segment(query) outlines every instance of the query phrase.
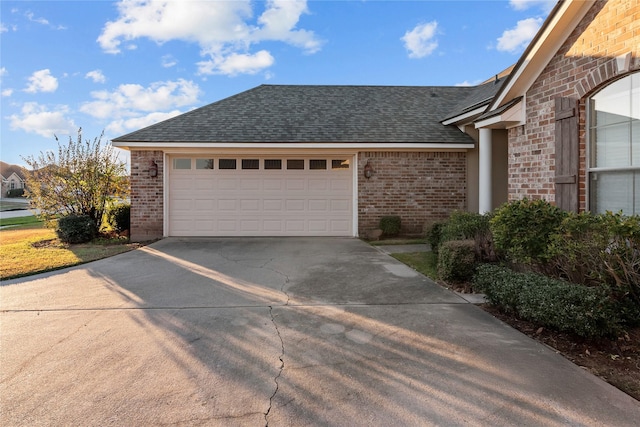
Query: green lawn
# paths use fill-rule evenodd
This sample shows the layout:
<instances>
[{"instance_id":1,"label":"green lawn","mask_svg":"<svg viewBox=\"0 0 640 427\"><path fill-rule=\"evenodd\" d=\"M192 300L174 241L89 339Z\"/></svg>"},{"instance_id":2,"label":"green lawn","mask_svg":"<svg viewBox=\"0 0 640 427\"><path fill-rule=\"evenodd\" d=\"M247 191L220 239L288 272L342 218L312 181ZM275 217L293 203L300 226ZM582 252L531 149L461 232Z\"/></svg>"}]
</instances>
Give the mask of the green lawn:
<instances>
[{"instance_id":1,"label":"green lawn","mask_svg":"<svg viewBox=\"0 0 640 427\"><path fill-rule=\"evenodd\" d=\"M433 251L429 251L427 252L399 253L391 254L391 256L415 269L417 271L421 273L435 281L437 278L437 256Z\"/></svg>"},{"instance_id":2,"label":"green lawn","mask_svg":"<svg viewBox=\"0 0 640 427\"><path fill-rule=\"evenodd\" d=\"M41 223L0 229L0 279L4 280L49 271L93 261L111 256L137 248L140 245L131 243L125 240L103 240L98 239L90 243L69 245L61 243L58 239L54 230L45 227Z\"/></svg>"},{"instance_id":3,"label":"green lawn","mask_svg":"<svg viewBox=\"0 0 640 427\"><path fill-rule=\"evenodd\" d=\"M0 227L9 226L28 225L32 225L37 224L41 222L36 216L33 215L29 216L12 218L0 219Z\"/></svg>"}]
</instances>

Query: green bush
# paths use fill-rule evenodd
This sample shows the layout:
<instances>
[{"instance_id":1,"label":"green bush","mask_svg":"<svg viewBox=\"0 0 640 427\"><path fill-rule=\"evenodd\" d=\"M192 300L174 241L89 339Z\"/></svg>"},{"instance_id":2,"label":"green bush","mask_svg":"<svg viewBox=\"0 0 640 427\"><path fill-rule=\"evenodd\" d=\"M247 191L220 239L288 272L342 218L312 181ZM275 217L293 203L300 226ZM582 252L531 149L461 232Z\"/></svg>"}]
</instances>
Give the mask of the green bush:
<instances>
[{"instance_id":1,"label":"green bush","mask_svg":"<svg viewBox=\"0 0 640 427\"><path fill-rule=\"evenodd\" d=\"M452 283L457 283L469 281L472 279L476 267L475 244L475 240L453 240L442 243L438 254L437 271L439 279Z\"/></svg>"},{"instance_id":2,"label":"green bush","mask_svg":"<svg viewBox=\"0 0 640 427\"><path fill-rule=\"evenodd\" d=\"M640 311L640 217L609 213L596 215L588 212L577 214L571 213L563 220L555 234L551 236L548 252L549 256L548 271L557 277L565 278L571 282L590 286L609 285L613 295L618 299L631 299Z\"/></svg>"},{"instance_id":3,"label":"green bush","mask_svg":"<svg viewBox=\"0 0 640 427\"><path fill-rule=\"evenodd\" d=\"M571 332L584 337L613 337L620 333L627 320L621 314L620 306L610 297L608 289L604 287L589 287L573 284L534 273L518 273L502 266L485 264L478 267L473 286L483 290L489 302L522 318L556 330Z\"/></svg>"},{"instance_id":4,"label":"green bush","mask_svg":"<svg viewBox=\"0 0 640 427\"><path fill-rule=\"evenodd\" d=\"M496 260L496 257L490 227L490 222L491 214L483 214L460 211L453 211L447 221L443 223L440 229L437 242L439 246L446 241L461 240L467 240L471 239L475 240L475 245L476 259L491 262Z\"/></svg>"},{"instance_id":5,"label":"green bush","mask_svg":"<svg viewBox=\"0 0 640 427\"><path fill-rule=\"evenodd\" d=\"M496 210L490 222L490 226L496 250L507 257L510 262L526 264L542 264L548 260L548 247L552 235L557 230L567 213L543 200L533 200L523 199L505 204Z\"/></svg>"},{"instance_id":6,"label":"green bush","mask_svg":"<svg viewBox=\"0 0 640 427\"><path fill-rule=\"evenodd\" d=\"M89 241L95 237L95 231L96 227L92 219L86 215L67 215L69 216L61 217L57 222L56 233L61 241L68 243L84 243Z\"/></svg>"},{"instance_id":7,"label":"green bush","mask_svg":"<svg viewBox=\"0 0 640 427\"><path fill-rule=\"evenodd\" d=\"M434 222L425 227L425 236L429 244L431 249L434 253L438 252L441 241L441 232L444 222Z\"/></svg>"},{"instance_id":8,"label":"green bush","mask_svg":"<svg viewBox=\"0 0 640 427\"><path fill-rule=\"evenodd\" d=\"M382 230L384 235L389 236L396 236L400 233L401 227L401 218L398 216L385 216L380 219L379 227Z\"/></svg>"},{"instance_id":9,"label":"green bush","mask_svg":"<svg viewBox=\"0 0 640 427\"><path fill-rule=\"evenodd\" d=\"M7 197L11 198L14 197L20 197L24 195L24 189L22 188L18 189L11 189L7 191Z\"/></svg>"},{"instance_id":10,"label":"green bush","mask_svg":"<svg viewBox=\"0 0 640 427\"><path fill-rule=\"evenodd\" d=\"M120 204L110 208L107 214L108 218L108 223L112 226L113 230L119 233L130 229L130 204Z\"/></svg>"}]
</instances>

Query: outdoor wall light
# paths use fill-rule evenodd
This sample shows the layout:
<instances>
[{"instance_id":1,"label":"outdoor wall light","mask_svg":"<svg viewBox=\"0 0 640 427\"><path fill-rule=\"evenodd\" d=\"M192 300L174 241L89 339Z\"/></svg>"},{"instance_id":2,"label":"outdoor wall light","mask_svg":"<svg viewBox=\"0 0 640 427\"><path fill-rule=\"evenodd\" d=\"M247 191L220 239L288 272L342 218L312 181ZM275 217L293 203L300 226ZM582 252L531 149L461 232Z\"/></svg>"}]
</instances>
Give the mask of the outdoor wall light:
<instances>
[{"instance_id":1,"label":"outdoor wall light","mask_svg":"<svg viewBox=\"0 0 640 427\"><path fill-rule=\"evenodd\" d=\"M366 164L364 167L364 174L365 178L369 179L372 177L373 173L373 169L368 160Z\"/></svg>"},{"instance_id":2,"label":"outdoor wall light","mask_svg":"<svg viewBox=\"0 0 640 427\"><path fill-rule=\"evenodd\" d=\"M153 160L152 159L149 168L149 176L152 177L157 177L158 173L158 167L157 163Z\"/></svg>"}]
</instances>

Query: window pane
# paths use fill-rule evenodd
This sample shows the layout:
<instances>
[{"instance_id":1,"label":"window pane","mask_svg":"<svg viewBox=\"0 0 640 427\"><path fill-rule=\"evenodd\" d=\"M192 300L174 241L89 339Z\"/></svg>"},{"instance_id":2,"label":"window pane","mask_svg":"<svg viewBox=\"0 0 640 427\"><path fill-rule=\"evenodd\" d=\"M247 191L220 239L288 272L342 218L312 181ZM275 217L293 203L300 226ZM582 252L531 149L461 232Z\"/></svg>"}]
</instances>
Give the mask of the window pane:
<instances>
[{"instance_id":1,"label":"window pane","mask_svg":"<svg viewBox=\"0 0 640 427\"><path fill-rule=\"evenodd\" d=\"M287 159L287 169L290 170L304 170L304 160L300 159Z\"/></svg>"},{"instance_id":2,"label":"window pane","mask_svg":"<svg viewBox=\"0 0 640 427\"><path fill-rule=\"evenodd\" d=\"M229 170L230 169L236 169L236 159L219 159L219 169Z\"/></svg>"},{"instance_id":3,"label":"window pane","mask_svg":"<svg viewBox=\"0 0 640 427\"><path fill-rule=\"evenodd\" d=\"M242 159L242 169L259 169L259 160L257 159Z\"/></svg>"},{"instance_id":4,"label":"window pane","mask_svg":"<svg viewBox=\"0 0 640 427\"><path fill-rule=\"evenodd\" d=\"M332 160L332 169L349 169L349 160Z\"/></svg>"},{"instance_id":5,"label":"window pane","mask_svg":"<svg viewBox=\"0 0 640 427\"><path fill-rule=\"evenodd\" d=\"M612 83L592 97L593 106L596 113L595 118L596 122L591 125L600 126L628 121L631 116L631 78L627 77Z\"/></svg>"},{"instance_id":6,"label":"window pane","mask_svg":"<svg viewBox=\"0 0 640 427\"><path fill-rule=\"evenodd\" d=\"M628 123L610 126L595 129L596 142L596 150L595 167L623 167L630 166L630 129Z\"/></svg>"},{"instance_id":7,"label":"window pane","mask_svg":"<svg viewBox=\"0 0 640 427\"><path fill-rule=\"evenodd\" d=\"M591 211L598 213L604 213L607 211L617 212L622 210L624 214L630 215L634 214L634 206L636 203L634 200L634 185L635 175L633 171L626 171L622 172L599 172L591 174Z\"/></svg>"},{"instance_id":8,"label":"window pane","mask_svg":"<svg viewBox=\"0 0 640 427\"><path fill-rule=\"evenodd\" d=\"M327 161L323 159L319 160L310 159L310 167L308 167L312 170L323 170L327 169Z\"/></svg>"},{"instance_id":9,"label":"window pane","mask_svg":"<svg viewBox=\"0 0 640 427\"><path fill-rule=\"evenodd\" d=\"M173 163L174 169L191 169L191 159L189 158L174 158Z\"/></svg>"},{"instance_id":10,"label":"window pane","mask_svg":"<svg viewBox=\"0 0 640 427\"><path fill-rule=\"evenodd\" d=\"M282 160L278 159L265 159L264 162L264 169L267 170L277 170L282 169Z\"/></svg>"},{"instance_id":11,"label":"window pane","mask_svg":"<svg viewBox=\"0 0 640 427\"><path fill-rule=\"evenodd\" d=\"M214 169L214 160L212 159L196 159L196 169Z\"/></svg>"},{"instance_id":12,"label":"window pane","mask_svg":"<svg viewBox=\"0 0 640 427\"><path fill-rule=\"evenodd\" d=\"M640 120L633 120L631 127L631 142L632 158L631 162L632 166L640 166Z\"/></svg>"}]
</instances>

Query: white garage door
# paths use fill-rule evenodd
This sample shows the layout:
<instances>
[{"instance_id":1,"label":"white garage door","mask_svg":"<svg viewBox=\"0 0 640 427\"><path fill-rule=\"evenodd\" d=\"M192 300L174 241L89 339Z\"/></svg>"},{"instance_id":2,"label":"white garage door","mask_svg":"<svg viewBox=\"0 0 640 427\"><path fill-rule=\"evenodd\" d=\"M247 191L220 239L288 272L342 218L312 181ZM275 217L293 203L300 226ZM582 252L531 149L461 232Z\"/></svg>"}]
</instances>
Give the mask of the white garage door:
<instances>
[{"instance_id":1,"label":"white garage door","mask_svg":"<svg viewBox=\"0 0 640 427\"><path fill-rule=\"evenodd\" d=\"M297 158L219 157L172 156L169 160L169 200L168 217L169 235L174 236L353 236L352 161L351 155L340 158L332 157Z\"/></svg>"}]
</instances>

